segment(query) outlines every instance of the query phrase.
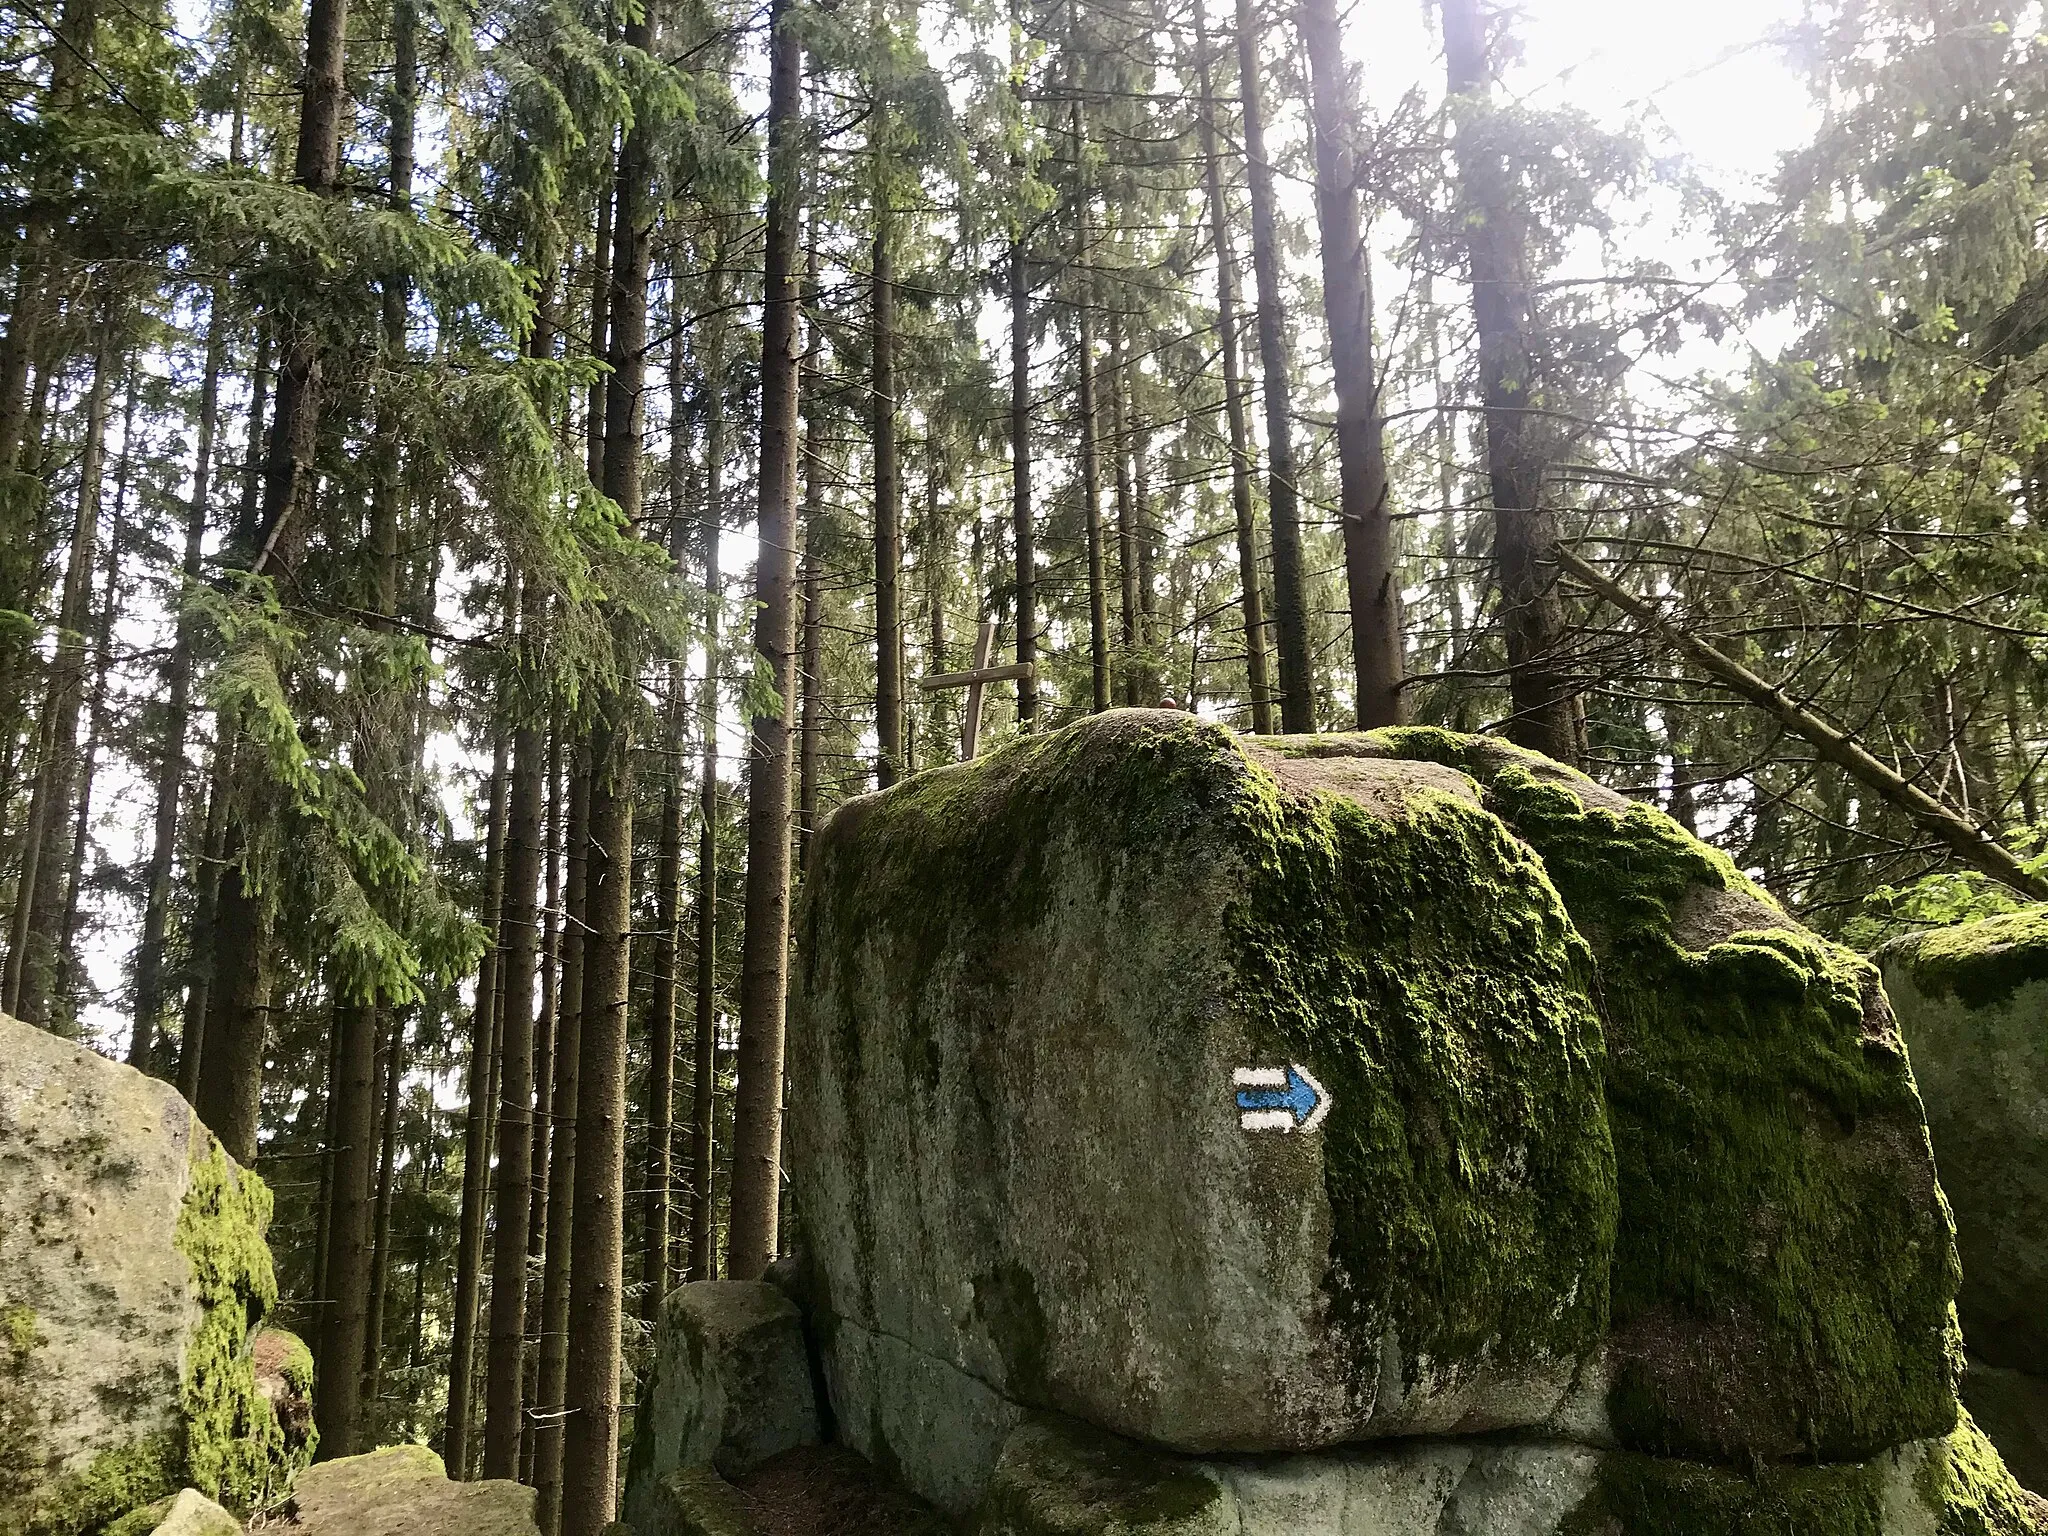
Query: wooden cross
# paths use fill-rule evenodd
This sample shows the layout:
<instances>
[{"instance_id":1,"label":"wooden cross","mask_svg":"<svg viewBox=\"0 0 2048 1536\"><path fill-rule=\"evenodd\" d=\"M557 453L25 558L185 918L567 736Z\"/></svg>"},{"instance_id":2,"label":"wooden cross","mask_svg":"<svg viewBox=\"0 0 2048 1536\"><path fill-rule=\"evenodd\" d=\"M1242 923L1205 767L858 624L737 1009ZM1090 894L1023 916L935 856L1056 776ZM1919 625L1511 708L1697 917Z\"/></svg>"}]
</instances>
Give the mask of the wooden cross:
<instances>
[{"instance_id":1,"label":"wooden cross","mask_svg":"<svg viewBox=\"0 0 2048 1536\"><path fill-rule=\"evenodd\" d=\"M961 724L962 761L971 761L977 754L985 684L1010 680L1030 681L1035 675L1034 663L1024 662L990 666L997 626L993 619L983 619L980 625L975 646L973 669L962 672L929 675L920 680L921 691L930 692L965 687L966 701Z\"/></svg>"}]
</instances>

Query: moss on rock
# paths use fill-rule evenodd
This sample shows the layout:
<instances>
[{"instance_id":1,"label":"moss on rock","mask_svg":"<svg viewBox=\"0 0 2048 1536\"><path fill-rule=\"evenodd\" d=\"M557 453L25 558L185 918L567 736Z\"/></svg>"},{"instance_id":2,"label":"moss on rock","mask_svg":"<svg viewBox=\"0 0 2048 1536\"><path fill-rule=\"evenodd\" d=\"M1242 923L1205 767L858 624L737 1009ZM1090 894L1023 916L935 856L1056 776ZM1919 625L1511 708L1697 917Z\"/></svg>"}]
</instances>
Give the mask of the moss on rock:
<instances>
[{"instance_id":1,"label":"moss on rock","mask_svg":"<svg viewBox=\"0 0 2048 1536\"><path fill-rule=\"evenodd\" d=\"M1215 1536L1235 1536L1241 1524L1229 1490L1193 1463L1162 1455L1074 1421L1045 1416L1020 1424L1007 1442L975 1522L978 1536Z\"/></svg>"},{"instance_id":2,"label":"moss on rock","mask_svg":"<svg viewBox=\"0 0 2048 1536\"><path fill-rule=\"evenodd\" d=\"M1932 997L1952 997L1971 1010L1998 1006L2026 983L2048 980L2048 904L2012 913L1914 935L1887 948L1905 965L1921 991Z\"/></svg>"},{"instance_id":3,"label":"moss on rock","mask_svg":"<svg viewBox=\"0 0 2048 1536\"><path fill-rule=\"evenodd\" d=\"M816 1174L795 1184L835 1302L849 1317L979 1373L1017 1401L1087 1416L1183 1450L1302 1448L1371 1433L1540 1422L1604 1334L1616 1200L1590 954L1537 861L1454 775L1380 764L1357 794L1290 780L1229 732L1181 713L1116 711L849 803L821 832L800 918L791 1079L807 1108L792 1124L792 1158ZM1320 1078L1334 1107L1314 1136L1245 1136L1231 1097L1232 1066L1299 1062ZM1078 1236L1065 1226L1035 1249L1016 1238L1028 1221L962 1213L932 1179L1011 1207L1099 1197L1119 1203ZM926 1224L959 1230L963 1276L904 1249L919 1200L948 1205Z\"/></svg>"},{"instance_id":4,"label":"moss on rock","mask_svg":"<svg viewBox=\"0 0 2048 1536\"><path fill-rule=\"evenodd\" d=\"M1947 1214L1935 1185L1919 1098L1872 966L1794 925L1730 863L1651 806L1627 803L1558 766L1501 744L1415 729L1376 732L1351 748L1449 762L1481 777L1489 805L1535 853L1596 952L1607 1045L1606 1082L1621 1193L1612 1287L1615 1373L1609 1408L1623 1443L1638 1450L1743 1463L1754 1457L1852 1460L1953 1427L1960 1362L1951 1317L1958 1272Z\"/></svg>"}]
</instances>

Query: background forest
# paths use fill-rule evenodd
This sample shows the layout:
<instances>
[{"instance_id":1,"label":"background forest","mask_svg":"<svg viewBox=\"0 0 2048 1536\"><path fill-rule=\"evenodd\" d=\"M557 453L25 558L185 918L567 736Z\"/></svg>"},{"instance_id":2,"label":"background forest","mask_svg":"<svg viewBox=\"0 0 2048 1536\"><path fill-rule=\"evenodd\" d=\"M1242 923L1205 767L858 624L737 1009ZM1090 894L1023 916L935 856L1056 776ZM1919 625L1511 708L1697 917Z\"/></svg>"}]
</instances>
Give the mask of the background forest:
<instances>
[{"instance_id":1,"label":"background forest","mask_svg":"<svg viewBox=\"0 0 2048 1536\"><path fill-rule=\"evenodd\" d=\"M1998 0L1813 0L1757 45L1804 79L1807 136L1754 185L1704 174L1644 112L1592 114L1525 62L1528 19L1492 0L1007 0L212 0L1 4L0 879L5 1009L171 1078L278 1193L277 1250L292 1321L315 1345L324 1454L418 1438L463 1474L536 1482L548 1531L602 1527L648 1317L678 1279L758 1273L786 1243L777 1147L790 904L812 828L843 799L959 757L965 693L918 680L993 662L981 749L1115 705L1171 705L1259 733L1415 724L1500 733L1669 810L1817 927L1867 949L1899 931L2048 898L2041 804L2048 726L2048 47L2042 6Z\"/></svg>"}]
</instances>

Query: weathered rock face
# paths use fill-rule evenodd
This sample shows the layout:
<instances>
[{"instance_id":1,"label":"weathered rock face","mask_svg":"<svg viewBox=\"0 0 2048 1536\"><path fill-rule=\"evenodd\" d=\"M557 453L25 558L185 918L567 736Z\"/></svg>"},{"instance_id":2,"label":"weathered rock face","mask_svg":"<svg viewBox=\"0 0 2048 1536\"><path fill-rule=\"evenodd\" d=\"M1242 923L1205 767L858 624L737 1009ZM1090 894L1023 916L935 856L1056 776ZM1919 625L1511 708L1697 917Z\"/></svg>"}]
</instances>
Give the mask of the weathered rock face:
<instances>
[{"instance_id":1,"label":"weathered rock face","mask_svg":"<svg viewBox=\"0 0 2048 1536\"><path fill-rule=\"evenodd\" d=\"M837 1426L851 1443L947 1508L972 1507L1037 1409L1183 1453L1306 1452L1380 1438L1517 1428L1567 1444L1573 1455L1530 1471L1468 1445L1459 1476L1568 1490L1571 1468L1760 1466L1863 1463L1957 1431L1956 1254L1911 1073L1874 968L1797 926L1728 863L1661 815L1516 748L1429 730L1245 741L1183 715L1119 711L848 804L819 834L800 919L792 1020L790 1152L809 1262L806 1309L820 1332Z\"/></svg>"},{"instance_id":2,"label":"weathered rock face","mask_svg":"<svg viewBox=\"0 0 2048 1536\"><path fill-rule=\"evenodd\" d=\"M1536 1424L1557 1410L1603 1332L1616 1200L1588 953L1535 861L1479 803L1469 780L1431 765L1357 761L1334 793L1289 784L1296 765L1179 714L1120 711L849 804L819 834L800 933L792 1053L794 1189L831 1318L835 1405L856 1444L879 1459L908 1452L860 1438L886 1411L863 1411L861 1375L885 1392L906 1363L860 1364L905 1349L1016 1404L1052 1408L1182 1451L1301 1449L1373 1435Z\"/></svg>"},{"instance_id":3,"label":"weathered rock face","mask_svg":"<svg viewBox=\"0 0 2048 1536\"><path fill-rule=\"evenodd\" d=\"M710 1466L726 1477L739 1477L780 1452L819 1440L815 1395L798 1310L780 1290L763 1282L711 1281L680 1286L665 1299L650 1355L652 1362L640 1394L622 1516L637 1528L652 1529L667 1473Z\"/></svg>"},{"instance_id":4,"label":"weathered rock face","mask_svg":"<svg viewBox=\"0 0 2048 1536\"><path fill-rule=\"evenodd\" d=\"M1945 1191L1953 1210L1964 1274L1956 1305L1971 1359L1964 1397L2023 1484L2048 1492L2048 907L1902 939L1882 952L1885 981L1913 1058Z\"/></svg>"},{"instance_id":5,"label":"weathered rock face","mask_svg":"<svg viewBox=\"0 0 2048 1536\"><path fill-rule=\"evenodd\" d=\"M1147 1450L1070 1421L1038 1419L1021 1425L1005 1447L978 1519L984 1536L1427 1536L1852 1536L2032 1536L2048 1509L2018 1487L1968 1420L1949 1436L1916 1442L1863 1463L1736 1470L1552 1440L1426 1439L1276 1458L1188 1460Z\"/></svg>"},{"instance_id":6,"label":"weathered rock face","mask_svg":"<svg viewBox=\"0 0 2048 1536\"><path fill-rule=\"evenodd\" d=\"M2048 907L1912 937L1888 947L1883 957L1886 982L1913 1057L1945 1191L1953 1208L1963 1272L1957 1304L1970 1354L1990 1364L2048 1378Z\"/></svg>"},{"instance_id":7,"label":"weathered rock face","mask_svg":"<svg viewBox=\"0 0 2048 1536\"><path fill-rule=\"evenodd\" d=\"M271 1197L259 1179L234 1165L174 1090L152 1078L0 1015L0 1532L82 1533L188 1485L243 1510L282 1490L312 1451L307 1435L292 1444L258 1384L250 1346L252 1329L277 1299L265 1234Z\"/></svg>"},{"instance_id":8,"label":"weathered rock face","mask_svg":"<svg viewBox=\"0 0 2048 1536\"><path fill-rule=\"evenodd\" d=\"M1950 1321L1958 1266L1906 1052L1873 966L1796 925L1728 862L1653 808L1628 801L1551 762L1499 743L1420 728L1308 740L1288 750L1380 754L1452 765L1473 776L1490 808L1536 856L1596 955L1606 1043L1606 1100L1620 1178L1606 1398L1614 1436L1628 1449L1742 1465L1754 1459L1860 1461L1894 1445L1946 1435L1955 1425L1960 1354Z\"/></svg>"},{"instance_id":9,"label":"weathered rock face","mask_svg":"<svg viewBox=\"0 0 2048 1536\"><path fill-rule=\"evenodd\" d=\"M538 1536L536 1490L508 1480L449 1481L440 1458L424 1446L402 1445L322 1463L306 1470L296 1482L291 1529L305 1536Z\"/></svg>"}]
</instances>

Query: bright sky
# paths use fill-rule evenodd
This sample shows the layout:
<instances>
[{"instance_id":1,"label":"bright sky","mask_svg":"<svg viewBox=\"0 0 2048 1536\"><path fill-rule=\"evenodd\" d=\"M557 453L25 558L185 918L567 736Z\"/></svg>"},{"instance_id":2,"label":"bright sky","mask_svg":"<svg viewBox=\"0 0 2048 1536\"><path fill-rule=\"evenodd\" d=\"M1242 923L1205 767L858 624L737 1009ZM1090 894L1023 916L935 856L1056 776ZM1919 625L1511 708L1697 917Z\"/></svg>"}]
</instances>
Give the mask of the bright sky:
<instances>
[{"instance_id":1,"label":"bright sky","mask_svg":"<svg viewBox=\"0 0 2048 1536\"><path fill-rule=\"evenodd\" d=\"M1716 4L1644 6L1639 0L1524 0L1519 30L1526 58L1508 84L1534 107L1576 106L1609 128L1639 122L1655 156L1683 158L1695 172L1728 193L1755 190L1774 168L1779 154L1801 143L1816 127L1819 113L1772 41L1774 32L1801 20L1803 0L1717 0ZM1442 67L1431 0L1357 0L1347 15L1349 47L1366 68L1366 89L1372 108L1382 110L1417 85L1432 99L1442 91ZM106 858L127 864L140 860L150 806L148 785L123 761L104 767L95 799L95 835ZM93 935L87 963L95 984L117 998L140 916L116 908L111 926ZM1698 237L1675 237L1654 216L1628 243L1639 250L1646 242L1682 270L1712 254ZM87 1009L87 1024L108 1047L126 1043L126 1008L100 1006ZM722 563L735 572L752 563L751 528L729 533ZM196 36L201 0L180 0L179 13ZM1400 290L1397 281L1381 287L1383 302ZM1723 351L1723 363L1740 366L1737 357Z\"/></svg>"}]
</instances>

